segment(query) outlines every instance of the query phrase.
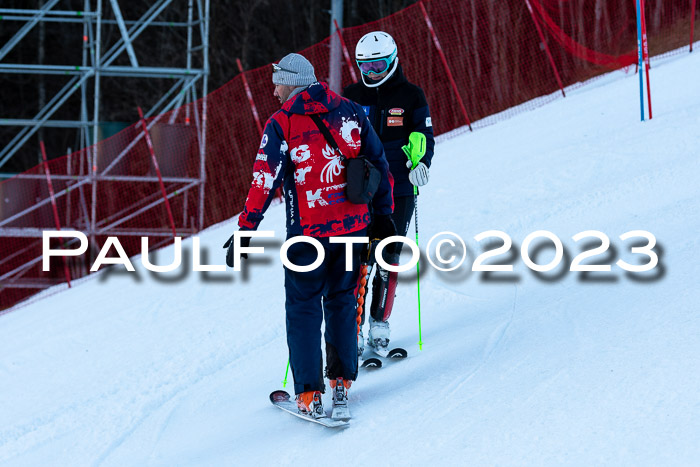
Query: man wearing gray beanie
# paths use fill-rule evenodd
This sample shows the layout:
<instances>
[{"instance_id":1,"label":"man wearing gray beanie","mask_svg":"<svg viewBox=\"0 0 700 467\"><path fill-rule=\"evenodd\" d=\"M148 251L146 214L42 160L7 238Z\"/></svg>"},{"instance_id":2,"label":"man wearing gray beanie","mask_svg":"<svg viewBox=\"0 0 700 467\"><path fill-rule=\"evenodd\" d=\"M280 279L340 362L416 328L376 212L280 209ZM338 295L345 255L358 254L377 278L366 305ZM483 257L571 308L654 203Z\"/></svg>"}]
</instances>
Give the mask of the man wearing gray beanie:
<instances>
[{"instance_id":1,"label":"man wearing gray beanie","mask_svg":"<svg viewBox=\"0 0 700 467\"><path fill-rule=\"evenodd\" d=\"M274 94L283 106L267 120L253 169L253 180L238 224L241 231L256 231L278 188L282 185L286 204L287 238L300 237L286 251L285 278L287 342L298 411L305 417L316 419L327 418L320 396L325 390L321 341L321 326L325 318L326 372L333 394L332 418L342 420L349 419L348 390L358 373L357 334L357 298L355 293L358 283L362 251L370 238L384 239L395 234L396 229L391 219L393 205L391 179L382 144L361 106L332 92L326 83L317 82L312 64L301 55L292 53L273 65ZM370 202L374 215L370 214L369 203L352 203L346 196L347 175L347 159L353 159L363 156L379 170L381 180ZM250 237L237 234L224 245L227 250L227 264L231 267L240 267L239 257L247 258ZM337 237L360 237L359 242L339 242ZM312 264L319 265L311 270L301 270L290 265L306 266Z\"/></svg>"},{"instance_id":2,"label":"man wearing gray beanie","mask_svg":"<svg viewBox=\"0 0 700 467\"><path fill-rule=\"evenodd\" d=\"M317 81L315 75L313 66L306 58L299 54L294 53L290 53L283 58L278 64L273 64L273 70L272 81L275 85L274 95L278 98L281 104L293 97L313 83Z\"/></svg>"}]
</instances>

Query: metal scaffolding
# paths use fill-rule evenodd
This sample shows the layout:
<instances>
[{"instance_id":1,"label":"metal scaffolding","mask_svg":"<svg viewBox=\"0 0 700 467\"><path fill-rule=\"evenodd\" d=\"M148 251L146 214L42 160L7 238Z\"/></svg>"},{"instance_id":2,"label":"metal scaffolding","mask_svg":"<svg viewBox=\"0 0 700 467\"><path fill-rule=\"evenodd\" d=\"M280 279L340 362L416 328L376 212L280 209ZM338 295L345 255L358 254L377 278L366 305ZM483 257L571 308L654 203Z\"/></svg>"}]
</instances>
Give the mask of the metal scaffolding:
<instances>
[{"instance_id":1,"label":"metal scaffolding","mask_svg":"<svg viewBox=\"0 0 700 467\"><path fill-rule=\"evenodd\" d=\"M84 11L53 10L60 0L48 0L40 10L22 9L0 9L1 20L24 22L24 26L0 49L0 73L59 75L72 75L71 80L31 119L19 119L0 115L0 125L21 128L14 138L0 150L0 168L42 127L79 128L81 136L80 140L83 147L89 146L90 141L88 131L93 130L93 142L97 142L100 102L100 77L145 78L178 78L176 82L146 114L146 118L169 110L178 105L192 101L195 94L194 86L199 83L203 97L207 94L208 54L209 0L188 0L188 17L186 22L167 22L155 21L174 0L157 0L137 21L124 21L118 0L109 0L115 19L109 20L103 19L103 0L84 0ZM84 43L82 51L82 62L81 66L1 63L5 56L40 22L82 23ZM150 26L181 27L187 29L186 68L139 66L132 43ZM81 115L74 120L51 120L51 116L79 89L81 94ZM103 54L102 28L109 24L118 26L121 37ZM86 92L90 78L94 87L94 109L92 117L88 116L88 106ZM117 66L112 64L125 51L132 66ZM204 64L203 68L192 68L192 59L195 54L202 54ZM193 47L193 29L198 26L201 43ZM196 1L197 17L192 12Z\"/></svg>"},{"instance_id":2,"label":"metal scaffolding","mask_svg":"<svg viewBox=\"0 0 700 467\"><path fill-rule=\"evenodd\" d=\"M2 21L16 21L24 24L0 49L0 73L32 75L68 75L71 79L29 120L0 114L0 125L16 127L18 131L10 141L0 149L0 168L16 154L40 128L65 128L78 130L80 144L84 149L86 172L76 175L47 175L0 174L35 183L37 178L69 179L71 183L63 190L55 193L55 197L71 204L71 195L82 207L81 219L66 219L66 228L84 231L94 241L95 236L137 235L163 237L166 243L172 235L171 229L124 228L122 224L174 197L183 196L187 212L187 192L198 189L198 220L189 222L184 213L182 223L178 223L178 235L192 234L203 227L208 79L209 71L208 49L210 0L156 0L138 20L125 20L118 0L108 0L112 15L103 10L103 0L83 0L83 11L58 10L59 0L47 0L40 9L16 9L0 8ZM197 178L177 177L162 177L162 182L168 184L163 194L140 200L105 219L96 219L98 184L104 181L115 182L119 181L152 183L157 180L151 176L116 175L110 173L123 157L157 124L166 113L173 109L168 123L173 123L183 105L198 101L198 93L201 98L201 115L197 105L184 107L188 124L192 110L199 158L199 173ZM103 106L100 87L101 77L136 78L167 78L176 81L145 114L144 118L153 117L144 128L106 167L98 169L97 159L100 110ZM52 23L58 22L82 24L83 42L79 66L34 64L3 63L3 59L41 22ZM185 68L140 66L134 42L149 27L186 28L187 39ZM44 229L16 221L53 201L47 197L6 218L0 217L0 237L25 237L39 243ZM0 275L4 287L44 289L53 282L21 277L42 259L36 257ZM52 120L52 116L76 93L80 93L80 113L73 120ZM179 22L157 20L168 7L180 1L187 1L187 19ZM111 44L105 43L103 28L107 25L117 25L120 37ZM130 66L116 66L114 61L126 52ZM91 113L87 91L91 85L93 93ZM15 255L20 251L0 260L0 265ZM200 68L193 67L195 60L202 64ZM13 111L3 106L0 113Z\"/></svg>"}]
</instances>

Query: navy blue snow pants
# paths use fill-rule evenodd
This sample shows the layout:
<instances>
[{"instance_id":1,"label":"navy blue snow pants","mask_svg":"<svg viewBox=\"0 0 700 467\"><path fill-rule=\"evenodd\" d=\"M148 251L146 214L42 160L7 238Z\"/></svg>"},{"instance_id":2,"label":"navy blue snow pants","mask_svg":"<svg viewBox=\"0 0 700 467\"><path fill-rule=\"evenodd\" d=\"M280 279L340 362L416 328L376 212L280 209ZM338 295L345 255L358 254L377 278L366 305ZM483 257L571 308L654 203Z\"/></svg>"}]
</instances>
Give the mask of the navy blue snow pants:
<instances>
[{"instance_id":1,"label":"navy blue snow pants","mask_svg":"<svg viewBox=\"0 0 700 467\"><path fill-rule=\"evenodd\" d=\"M329 238L315 238L322 244L325 251L325 259L319 267L310 272L295 272L285 267L286 317L287 339L290 355L290 363L294 379L294 390L296 394L308 391L324 391L323 364L321 345L321 326L325 314L325 335L327 362L326 373L331 380L340 377L350 380L356 380L358 368L357 343L356 300L354 292L358 279L361 255L364 244L353 244L353 261L351 271L346 271L346 244L330 244ZM290 262L299 266L309 265L316 260L318 253L314 246L304 241L291 246L286 254ZM362 230L346 235L350 237L366 236L366 231Z\"/></svg>"}]
</instances>

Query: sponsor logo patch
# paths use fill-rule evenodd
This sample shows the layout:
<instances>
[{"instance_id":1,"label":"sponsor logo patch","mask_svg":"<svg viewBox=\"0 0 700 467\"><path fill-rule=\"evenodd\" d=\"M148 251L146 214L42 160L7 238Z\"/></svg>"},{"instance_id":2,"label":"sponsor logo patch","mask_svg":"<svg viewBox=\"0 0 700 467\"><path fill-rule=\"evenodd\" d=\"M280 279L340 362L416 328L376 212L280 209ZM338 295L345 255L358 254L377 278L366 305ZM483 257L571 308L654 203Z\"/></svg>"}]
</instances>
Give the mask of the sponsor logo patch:
<instances>
[{"instance_id":1,"label":"sponsor logo patch","mask_svg":"<svg viewBox=\"0 0 700 467\"><path fill-rule=\"evenodd\" d=\"M331 205L335 204L342 203L345 201L344 192L340 192L336 193L329 193L326 197L328 201L328 204Z\"/></svg>"},{"instance_id":2,"label":"sponsor logo patch","mask_svg":"<svg viewBox=\"0 0 700 467\"><path fill-rule=\"evenodd\" d=\"M399 116L403 114L404 113L404 109L400 108L392 108L390 109L389 109L388 113L393 116Z\"/></svg>"},{"instance_id":3,"label":"sponsor logo patch","mask_svg":"<svg viewBox=\"0 0 700 467\"><path fill-rule=\"evenodd\" d=\"M387 126L391 127L396 126L403 126L403 117L388 117L387 120Z\"/></svg>"}]
</instances>

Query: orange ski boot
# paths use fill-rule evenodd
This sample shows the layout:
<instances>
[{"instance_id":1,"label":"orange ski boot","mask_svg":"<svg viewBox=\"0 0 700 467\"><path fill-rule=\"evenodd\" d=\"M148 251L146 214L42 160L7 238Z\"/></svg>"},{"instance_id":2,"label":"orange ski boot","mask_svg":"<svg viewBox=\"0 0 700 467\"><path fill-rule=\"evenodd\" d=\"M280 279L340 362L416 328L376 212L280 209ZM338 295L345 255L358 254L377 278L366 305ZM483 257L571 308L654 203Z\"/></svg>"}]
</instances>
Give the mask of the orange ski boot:
<instances>
[{"instance_id":1,"label":"orange ski boot","mask_svg":"<svg viewBox=\"0 0 700 467\"><path fill-rule=\"evenodd\" d=\"M315 418L321 418L326 416L323 407L320 391L308 391L297 395L296 397L297 407L300 414L306 415Z\"/></svg>"}]
</instances>

